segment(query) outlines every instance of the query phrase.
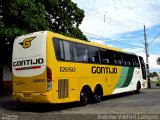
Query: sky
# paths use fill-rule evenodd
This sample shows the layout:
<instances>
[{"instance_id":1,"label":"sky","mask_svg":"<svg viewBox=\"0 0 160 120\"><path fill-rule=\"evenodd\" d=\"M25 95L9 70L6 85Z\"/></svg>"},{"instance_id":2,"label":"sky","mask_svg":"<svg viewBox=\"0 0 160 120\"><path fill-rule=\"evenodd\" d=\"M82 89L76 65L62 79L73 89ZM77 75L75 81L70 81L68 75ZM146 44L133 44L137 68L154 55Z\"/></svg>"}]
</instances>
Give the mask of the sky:
<instances>
[{"instance_id":1,"label":"sky","mask_svg":"<svg viewBox=\"0 0 160 120\"><path fill-rule=\"evenodd\" d=\"M159 56L160 58L160 0L72 0L73 2L77 4L78 7L84 10L85 14L85 16L80 27L83 33L87 36L88 40L99 43L115 47L120 48L126 51L134 53L141 56L146 60L145 58L144 39L144 26L145 24L148 45L149 59L149 63L150 71L154 72L152 71L160 72L160 66L159 64L158 66L156 61Z\"/></svg>"}]
</instances>

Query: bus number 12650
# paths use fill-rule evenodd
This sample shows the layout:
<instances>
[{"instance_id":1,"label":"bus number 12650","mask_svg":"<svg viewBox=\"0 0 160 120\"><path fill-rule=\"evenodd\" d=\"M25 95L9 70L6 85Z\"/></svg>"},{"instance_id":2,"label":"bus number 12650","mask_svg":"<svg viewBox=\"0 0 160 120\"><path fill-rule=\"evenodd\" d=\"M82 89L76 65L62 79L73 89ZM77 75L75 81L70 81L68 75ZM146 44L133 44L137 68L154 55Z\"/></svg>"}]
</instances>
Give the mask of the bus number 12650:
<instances>
[{"instance_id":1,"label":"bus number 12650","mask_svg":"<svg viewBox=\"0 0 160 120\"><path fill-rule=\"evenodd\" d=\"M76 70L76 68L74 67L60 67L60 72L75 72Z\"/></svg>"}]
</instances>

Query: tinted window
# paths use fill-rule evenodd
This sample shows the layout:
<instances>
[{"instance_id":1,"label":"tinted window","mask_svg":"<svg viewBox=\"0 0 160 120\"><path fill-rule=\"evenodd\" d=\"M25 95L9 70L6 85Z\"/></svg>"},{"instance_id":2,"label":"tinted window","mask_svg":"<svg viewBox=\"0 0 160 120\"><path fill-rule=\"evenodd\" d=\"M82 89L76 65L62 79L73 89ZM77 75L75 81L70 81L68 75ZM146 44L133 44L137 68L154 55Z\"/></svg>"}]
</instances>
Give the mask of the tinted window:
<instances>
[{"instance_id":1,"label":"tinted window","mask_svg":"<svg viewBox=\"0 0 160 120\"><path fill-rule=\"evenodd\" d=\"M113 51L104 49L101 49L100 52L101 58L101 62L104 64L114 64L113 57Z\"/></svg>"},{"instance_id":2,"label":"tinted window","mask_svg":"<svg viewBox=\"0 0 160 120\"><path fill-rule=\"evenodd\" d=\"M73 60L73 55L72 44L70 42L57 39L52 40L54 41L54 45L56 56L57 59L60 60L70 60L68 61Z\"/></svg>"},{"instance_id":3,"label":"tinted window","mask_svg":"<svg viewBox=\"0 0 160 120\"><path fill-rule=\"evenodd\" d=\"M67 41L55 38L54 39L53 41L54 43L55 52L57 60L75 61L80 62L98 63L107 64L116 65L131 66L135 67L139 67L138 57L137 56L124 53L114 51L101 48L96 47L83 44L74 42ZM141 61L143 65L144 64L143 61Z\"/></svg>"},{"instance_id":4,"label":"tinted window","mask_svg":"<svg viewBox=\"0 0 160 120\"><path fill-rule=\"evenodd\" d=\"M75 61L88 62L88 52L87 45L77 43L73 43L74 59Z\"/></svg>"},{"instance_id":5,"label":"tinted window","mask_svg":"<svg viewBox=\"0 0 160 120\"><path fill-rule=\"evenodd\" d=\"M139 63L138 58L137 56L133 56L132 60L133 62L133 66L135 67L139 67Z\"/></svg>"},{"instance_id":6,"label":"tinted window","mask_svg":"<svg viewBox=\"0 0 160 120\"><path fill-rule=\"evenodd\" d=\"M118 52L114 52L113 54L114 62L115 65L122 65L122 53Z\"/></svg>"},{"instance_id":7,"label":"tinted window","mask_svg":"<svg viewBox=\"0 0 160 120\"><path fill-rule=\"evenodd\" d=\"M124 67L125 66L139 67L138 57L134 55L126 54L125 53L121 56L123 56L122 59Z\"/></svg>"},{"instance_id":8,"label":"tinted window","mask_svg":"<svg viewBox=\"0 0 160 120\"><path fill-rule=\"evenodd\" d=\"M63 48L61 44L61 48L60 48L60 42L59 42L60 40L54 39L53 42L54 43L54 49L55 49L56 58L57 58L57 60L64 59L64 57L62 53L63 53ZM61 43L63 43L61 42ZM61 50L60 50L61 49Z\"/></svg>"},{"instance_id":9,"label":"tinted window","mask_svg":"<svg viewBox=\"0 0 160 120\"><path fill-rule=\"evenodd\" d=\"M73 60L73 56L72 52L73 52L71 49L72 46L70 42L66 41L63 41L64 51L64 56L65 60Z\"/></svg>"},{"instance_id":10,"label":"tinted window","mask_svg":"<svg viewBox=\"0 0 160 120\"><path fill-rule=\"evenodd\" d=\"M133 61L132 63L131 55L125 54L123 54L123 65L126 66L133 66Z\"/></svg>"},{"instance_id":11,"label":"tinted window","mask_svg":"<svg viewBox=\"0 0 160 120\"><path fill-rule=\"evenodd\" d=\"M88 46L88 51L89 49L88 56L88 61L91 63L100 63L99 54L99 49L95 47L91 46Z\"/></svg>"}]
</instances>

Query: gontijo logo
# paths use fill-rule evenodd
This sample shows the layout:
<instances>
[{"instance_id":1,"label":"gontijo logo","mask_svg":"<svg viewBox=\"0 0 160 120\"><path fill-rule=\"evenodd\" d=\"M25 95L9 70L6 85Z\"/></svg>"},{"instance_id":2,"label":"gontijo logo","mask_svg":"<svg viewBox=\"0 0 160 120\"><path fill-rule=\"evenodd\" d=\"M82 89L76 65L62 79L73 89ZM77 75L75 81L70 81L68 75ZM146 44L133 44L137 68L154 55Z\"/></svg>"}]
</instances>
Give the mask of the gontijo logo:
<instances>
[{"instance_id":1,"label":"gontijo logo","mask_svg":"<svg viewBox=\"0 0 160 120\"><path fill-rule=\"evenodd\" d=\"M22 45L23 49L24 47L25 49L30 47L31 45L31 41L37 37L29 37L31 38L27 38L23 40L24 41L18 44Z\"/></svg>"}]
</instances>

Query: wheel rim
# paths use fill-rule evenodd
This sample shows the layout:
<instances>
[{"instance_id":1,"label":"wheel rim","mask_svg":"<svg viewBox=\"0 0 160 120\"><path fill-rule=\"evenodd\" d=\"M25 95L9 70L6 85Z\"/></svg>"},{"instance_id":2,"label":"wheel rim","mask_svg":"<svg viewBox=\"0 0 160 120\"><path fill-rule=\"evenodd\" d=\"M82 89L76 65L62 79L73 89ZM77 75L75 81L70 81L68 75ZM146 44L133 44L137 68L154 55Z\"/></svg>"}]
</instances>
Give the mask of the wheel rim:
<instances>
[{"instance_id":1,"label":"wheel rim","mask_svg":"<svg viewBox=\"0 0 160 120\"><path fill-rule=\"evenodd\" d=\"M88 102L88 94L86 92L82 92L81 95L81 100L82 104L87 104Z\"/></svg>"},{"instance_id":2,"label":"wheel rim","mask_svg":"<svg viewBox=\"0 0 160 120\"><path fill-rule=\"evenodd\" d=\"M101 91L96 91L94 95L95 101L97 102L101 101L102 97L102 95Z\"/></svg>"}]
</instances>

